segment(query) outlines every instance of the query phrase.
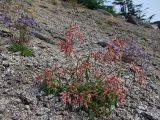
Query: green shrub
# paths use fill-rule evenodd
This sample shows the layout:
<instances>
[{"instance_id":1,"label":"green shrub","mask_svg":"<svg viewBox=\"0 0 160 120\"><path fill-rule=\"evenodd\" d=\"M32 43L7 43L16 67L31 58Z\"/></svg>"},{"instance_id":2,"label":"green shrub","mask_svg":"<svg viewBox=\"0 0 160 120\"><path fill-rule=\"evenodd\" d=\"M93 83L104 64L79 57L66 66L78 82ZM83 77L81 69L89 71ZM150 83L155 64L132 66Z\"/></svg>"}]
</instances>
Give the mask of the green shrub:
<instances>
[{"instance_id":1,"label":"green shrub","mask_svg":"<svg viewBox=\"0 0 160 120\"><path fill-rule=\"evenodd\" d=\"M115 6L105 6L104 9L105 10L110 13L114 16L116 16L116 11L114 7Z\"/></svg>"},{"instance_id":2,"label":"green shrub","mask_svg":"<svg viewBox=\"0 0 160 120\"><path fill-rule=\"evenodd\" d=\"M113 25L119 24L118 23L120 20L115 17L109 17L108 19L107 17L106 23L112 26Z\"/></svg>"},{"instance_id":3,"label":"green shrub","mask_svg":"<svg viewBox=\"0 0 160 120\"><path fill-rule=\"evenodd\" d=\"M9 46L9 50L15 52L21 52L21 55L24 56L33 56L33 51L29 48L23 44L14 43Z\"/></svg>"},{"instance_id":4,"label":"green shrub","mask_svg":"<svg viewBox=\"0 0 160 120\"><path fill-rule=\"evenodd\" d=\"M79 0L79 4L80 3L86 6L87 8L92 9L97 9L101 6L99 5L102 3L97 0Z\"/></svg>"}]
</instances>

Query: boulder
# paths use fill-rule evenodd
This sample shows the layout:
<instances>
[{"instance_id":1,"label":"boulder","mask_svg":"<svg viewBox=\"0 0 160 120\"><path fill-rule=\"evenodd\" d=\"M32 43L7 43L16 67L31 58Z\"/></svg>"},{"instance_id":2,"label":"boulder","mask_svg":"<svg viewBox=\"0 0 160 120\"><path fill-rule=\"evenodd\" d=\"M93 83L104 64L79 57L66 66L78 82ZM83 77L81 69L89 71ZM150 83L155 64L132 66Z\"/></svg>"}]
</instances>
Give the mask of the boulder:
<instances>
[{"instance_id":1,"label":"boulder","mask_svg":"<svg viewBox=\"0 0 160 120\"><path fill-rule=\"evenodd\" d=\"M160 21L156 21L152 23L156 25L157 25L160 30Z\"/></svg>"},{"instance_id":2,"label":"boulder","mask_svg":"<svg viewBox=\"0 0 160 120\"><path fill-rule=\"evenodd\" d=\"M137 18L131 15L129 15L127 19L127 22L134 24L139 26L140 24Z\"/></svg>"},{"instance_id":3,"label":"boulder","mask_svg":"<svg viewBox=\"0 0 160 120\"><path fill-rule=\"evenodd\" d=\"M158 25L156 24L151 24L152 28L156 30L159 29Z\"/></svg>"}]
</instances>

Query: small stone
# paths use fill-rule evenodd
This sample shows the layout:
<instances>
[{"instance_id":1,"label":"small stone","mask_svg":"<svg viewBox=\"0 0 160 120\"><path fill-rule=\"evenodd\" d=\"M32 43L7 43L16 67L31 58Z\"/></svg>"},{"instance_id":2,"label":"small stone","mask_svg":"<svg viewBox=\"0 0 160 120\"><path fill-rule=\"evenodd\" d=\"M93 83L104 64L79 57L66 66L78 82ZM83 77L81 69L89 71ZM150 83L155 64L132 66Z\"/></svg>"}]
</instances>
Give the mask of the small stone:
<instances>
[{"instance_id":1,"label":"small stone","mask_svg":"<svg viewBox=\"0 0 160 120\"><path fill-rule=\"evenodd\" d=\"M147 106L138 106L138 109L141 110L146 111L147 110Z\"/></svg>"},{"instance_id":2,"label":"small stone","mask_svg":"<svg viewBox=\"0 0 160 120\"><path fill-rule=\"evenodd\" d=\"M10 66L9 63L5 62L2 63L5 68L9 67Z\"/></svg>"},{"instance_id":3,"label":"small stone","mask_svg":"<svg viewBox=\"0 0 160 120\"><path fill-rule=\"evenodd\" d=\"M45 108L38 108L36 112L36 115L41 116L47 114L50 110L51 109Z\"/></svg>"},{"instance_id":4,"label":"small stone","mask_svg":"<svg viewBox=\"0 0 160 120\"><path fill-rule=\"evenodd\" d=\"M97 42L97 44L104 48L108 45L107 44L106 42Z\"/></svg>"},{"instance_id":5,"label":"small stone","mask_svg":"<svg viewBox=\"0 0 160 120\"><path fill-rule=\"evenodd\" d=\"M158 119L151 115L145 112L141 112L140 115L143 116L144 119L147 120L158 120Z\"/></svg>"},{"instance_id":6,"label":"small stone","mask_svg":"<svg viewBox=\"0 0 160 120\"><path fill-rule=\"evenodd\" d=\"M157 66L157 64L156 63L152 63L153 66Z\"/></svg>"},{"instance_id":7,"label":"small stone","mask_svg":"<svg viewBox=\"0 0 160 120\"><path fill-rule=\"evenodd\" d=\"M160 109L160 106L157 106L157 109Z\"/></svg>"},{"instance_id":8,"label":"small stone","mask_svg":"<svg viewBox=\"0 0 160 120\"><path fill-rule=\"evenodd\" d=\"M4 117L1 113L0 116L0 120L3 120Z\"/></svg>"},{"instance_id":9,"label":"small stone","mask_svg":"<svg viewBox=\"0 0 160 120\"><path fill-rule=\"evenodd\" d=\"M0 113L3 113L5 109L5 106L4 105L0 105Z\"/></svg>"},{"instance_id":10,"label":"small stone","mask_svg":"<svg viewBox=\"0 0 160 120\"><path fill-rule=\"evenodd\" d=\"M49 120L62 120L63 116L61 115L57 115L50 117Z\"/></svg>"},{"instance_id":11,"label":"small stone","mask_svg":"<svg viewBox=\"0 0 160 120\"><path fill-rule=\"evenodd\" d=\"M32 104L36 105L34 104L37 104L37 102L36 98L35 98L29 94L25 93L21 93L20 96L21 101L26 105Z\"/></svg>"},{"instance_id":12,"label":"small stone","mask_svg":"<svg viewBox=\"0 0 160 120\"><path fill-rule=\"evenodd\" d=\"M129 79L131 77L129 76L124 76L124 78Z\"/></svg>"},{"instance_id":13,"label":"small stone","mask_svg":"<svg viewBox=\"0 0 160 120\"><path fill-rule=\"evenodd\" d=\"M30 109L30 106L29 105L25 105L25 109L28 110Z\"/></svg>"}]
</instances>

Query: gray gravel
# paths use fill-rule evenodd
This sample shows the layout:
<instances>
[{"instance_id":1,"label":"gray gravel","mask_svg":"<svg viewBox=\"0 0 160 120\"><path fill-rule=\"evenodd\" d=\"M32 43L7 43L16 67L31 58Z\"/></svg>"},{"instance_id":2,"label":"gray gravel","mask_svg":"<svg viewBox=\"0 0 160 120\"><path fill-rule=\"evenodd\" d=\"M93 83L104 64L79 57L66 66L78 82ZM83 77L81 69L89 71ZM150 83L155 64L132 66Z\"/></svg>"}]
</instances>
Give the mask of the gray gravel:
<instances>
[{"instance_id":1,"label":"gray gravel","mask_svg":"<svg viewBox=\"0 0 160 120\"><path fill-rule=\"evenodd\" d=\"M107 24L107 16L99 16L96 11L86 10L81 9L63 8L48 4L45 0L40 2L35 2L34 6L37 13L36 15L38 19L40 27L39 33L51 41L53 42L48 42L44 40L34 37L30 40L29 46L33 49L34 53L34 57L24 57L19 54L21 53L14 53L7 50L7 48L10 42L10 37L6 36L0 36L0 120L88 120L88 117L86 113L82 111L72 112L64 111L63 106L61 100L57 97L52 95L48 96L43 96L42 92L39 89L39 85L35 82L34 78L36 73L42 69L50 66L53 64L64 64L65 60L63 59L63 55L55 44L59 39L61 37L64 30L69 24L73 22L80 26L80 31L84 32L85 36L84 43L80 46L76 42L75 45L76 49L79 54L83 54L93 50L103 50L105 49L95 43L101 41L108 41L116 35L124 39L129 40L134 40L136 41L145 48L147 52L149 52L151 59L150 71L147 74L148 78L143 86L140 86L136 83L132 81L127 81L126 84L127 89L126 92L126 98L124 106L118 106L113 113L113 120L160 120L160 68L160 47L157 46L160 45L160 31L148 28L140 27L127 23L124 21L118 21L116 25L111 26ZM131 76L125 75L124 80ZM43 7L39 5L48 6L41 8Z\"/></svg>"}]
</instances>

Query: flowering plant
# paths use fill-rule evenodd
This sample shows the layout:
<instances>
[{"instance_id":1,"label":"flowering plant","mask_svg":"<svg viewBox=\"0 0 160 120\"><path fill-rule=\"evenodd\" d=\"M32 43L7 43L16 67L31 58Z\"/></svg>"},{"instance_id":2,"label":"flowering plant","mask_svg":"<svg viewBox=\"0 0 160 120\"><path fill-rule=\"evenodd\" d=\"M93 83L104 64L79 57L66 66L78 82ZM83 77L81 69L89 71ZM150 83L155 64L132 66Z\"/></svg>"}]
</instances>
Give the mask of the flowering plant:
<instances>
[{"instance_id":1,"label":"flowering plant","mask_svg":"<svg viewBox=\"0 0 160 120\"><path fill-rule=\"evenodd\" d=\"M64 53L66 58L71 62L66 66L62 66L61 68L54 66L51 70L45 69L43 73L37 75L36 79L40 81L42 85L46 85L42 90L48 94L54 93L58 94L62 97L64 108L72 111L76 109L80 109L85 111L89 114L92 119L95 117L106 116L110 115L117 103L123 103L125 97L124 92L125 88L123 85L123 81L120 77L119 71L122 71L121 64L122 60L124 51L122 50L127 46L127 42L121 39L114 39L110 42L108 44L105 51L103 53L94 51L86 56L78 56L74 48L74 40L75 38L79 39L80 43L84 42L83 41L83 34L77 31L78 27L73 24L65 31L65 35L64 39L59 41L58 45L63 53ZM141 78L141 83L143 83L144 78L139 74L141 70L133 64L131 67L132 71Z\"/></svg>"},{"instance_id":2,"label":"flowering plant","mask_svg":"<svg viewBox=\"0 0 160 120\"><path fill-rule=\"evenodd\" d=\"M0 30L4 30L10 33L11 35L11 40L13 40L13 43L9 46L9 50L13 51L14 52L18 52L18 51L24 56L32 56L33 54L32 49L29 48L23 44L29 42L30 37L33 31L38 25L36 21L33 16L31 9L24 5L23 6L23 7L18 4L19 3L23 1L17 1L11 0L10 3L7 4L7 3L3 5L5 6L9 4L9 9L5 10L4 9L2 13L0 16Z\"/></svg>"},{"instance_id":3,"label":"flowering plant","mask_svg":"<svg viewBox=\"0 0 160 120\"><path fill-rule=\"evenodd\" d=\"M47 95L52 94L56 94L56 95L60 92L62 92L65 88L65 87L62 83L62 79L65 74L65 70L62 68L57 68L54 64L51 69L44 69L41 74L37 74L36 76L36 80L41 82L42 84L41 83L41 88L45 93Z\"/></svg>"},{"instance_id":4,"label":"flowering plant","mask_svg":"<svg viewBox=\"0 0 160 120\"><path fill-rule=\"evenodd\" d=\"M35 28L37 25L37 23L33 16L33 12L31 12L31 8L27 7L29 6L20 7L20 5L18 3L21 1L16 2L12 1L12 0L10 1L13 2L11 8L10 6L8 10L3 10L2 14L0 16L0 26L1 30L6 29L6 28L12 33L14 41L16 42L20 42L20 43L24 42L28 42L31 32L32 34L33 28ZM5 7L5 4L4 5Z\"/></svg>"}]
</instances>

